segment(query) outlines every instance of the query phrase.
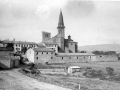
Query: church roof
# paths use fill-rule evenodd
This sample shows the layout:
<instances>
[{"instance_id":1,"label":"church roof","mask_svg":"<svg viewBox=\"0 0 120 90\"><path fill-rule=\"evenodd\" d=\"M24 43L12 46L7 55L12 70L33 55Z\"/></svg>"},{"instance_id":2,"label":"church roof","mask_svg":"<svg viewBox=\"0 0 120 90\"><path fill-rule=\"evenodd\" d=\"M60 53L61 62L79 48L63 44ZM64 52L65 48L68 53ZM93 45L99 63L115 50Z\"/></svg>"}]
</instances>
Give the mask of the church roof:
<instances>
[{"instance_id":1,"label":"church roof","mask_svg":"<svg viewBox=\"0 0 120 90\"><path fill-rule=\"evenodd\" d=\"M60 11L59 20L58 24L58 28L65 28L63 18L62 11Z\"/></svg>"}]
</instances>

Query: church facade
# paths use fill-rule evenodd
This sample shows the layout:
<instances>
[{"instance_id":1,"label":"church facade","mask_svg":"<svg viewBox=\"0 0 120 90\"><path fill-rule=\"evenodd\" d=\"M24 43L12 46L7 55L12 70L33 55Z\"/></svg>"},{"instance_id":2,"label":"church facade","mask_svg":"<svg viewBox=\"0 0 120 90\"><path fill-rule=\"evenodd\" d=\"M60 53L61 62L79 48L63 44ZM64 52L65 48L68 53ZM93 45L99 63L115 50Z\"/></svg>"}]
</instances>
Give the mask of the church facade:
<instances>
[{"instance_id":1,"label":"church facade","mask_svg":"<svg viewBox=\"0 0 120 90\"><path fill-rule=\"evenodd\" d=\"M78 44L77 46L78 43L72 40L70 35L69 34L68 39L65 39L65 29L64 22L63 18L62 11L60 11L59 19L57 28L58 30L58 34L56 36L52 37L51 38L51 33L47 32L44 32L43 30L42 35L42 41L45 45L46 43L47 48L51 47L53 49L54 48L57 53L77 53L78 49ZM53 46L55 47L52 47Z\"/></svg>"}]
</instances>

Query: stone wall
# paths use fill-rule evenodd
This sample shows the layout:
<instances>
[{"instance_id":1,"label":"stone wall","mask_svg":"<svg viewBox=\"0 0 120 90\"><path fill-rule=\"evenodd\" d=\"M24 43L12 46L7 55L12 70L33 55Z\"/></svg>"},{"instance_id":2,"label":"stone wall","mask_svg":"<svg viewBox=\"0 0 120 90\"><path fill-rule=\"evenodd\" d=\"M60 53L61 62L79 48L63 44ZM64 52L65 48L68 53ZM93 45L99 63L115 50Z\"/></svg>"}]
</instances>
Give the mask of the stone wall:
<instances>
[{"instance_id":1,"label":"stone wall","mask_svg":"<svg viewBox=\"0 0 120 90\"><path fill-rule=\"evenodd\" d=\"M53 58L55 59L50 60L49 63L72 63L83 62L87 62L94 61L95 57L96 56L57 56L55 57Z\"/></svg>"},{"instance_id":2,"label":"stone wall","mask_svg":"<svg viewBox=\"0 0 120 90\"><path fill-rule=\"evenodd\" d=\"M11 60L7 60L1 59L0 62L0 67L3 68L8 69L6 68L11 68L10 61Z\"/></svg>"},{"instance_id":3,"label":"stone wall","mask_svg":"<svg viewBox=\"0 0 120 90\"><path fill-rule=\"evenodd\" d=\"M37 63L45 63L49 61L54 58L55 54L55 52L37 52L39 53L34 53L36 54L34 58L36 64Z\"/></svg>"},{"instance_id":4,"label":"stone wall","mask_svg":"<svg viewBox=\"0 0 120 90\"><path fill-rule=\"evenodd\" d=\"M118 57L116 56L111 56L113 55L109 56L111 55L107 56L109 55L103 55L105 56L100 57L102 56L57 56L53 58L55 59L50 60L49 63L73 63L86 62L107 62L114 61L118 61Z\"/></svg>"},{"instance_id":5,"label":"stone wall","mask_svg":"<svg viewBox=\"0 0 120 90\"><path fill-rule=\"evenodd\" d=\"M115 55L98 55L100 56L96 56L96 61L106 62L107 60L107 62L112 61L118 61L118 57Z\"/></svg>"}]
</instances>

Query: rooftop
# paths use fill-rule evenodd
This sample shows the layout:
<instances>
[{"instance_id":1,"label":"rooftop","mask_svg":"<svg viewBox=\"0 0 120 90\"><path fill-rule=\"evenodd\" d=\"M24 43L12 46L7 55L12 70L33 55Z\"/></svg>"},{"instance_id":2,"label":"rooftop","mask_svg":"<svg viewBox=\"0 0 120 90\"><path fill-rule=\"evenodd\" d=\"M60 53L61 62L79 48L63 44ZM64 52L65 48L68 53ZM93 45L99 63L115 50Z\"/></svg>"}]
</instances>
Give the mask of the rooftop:
<instances>
[{"instance_id":1,"label":"rooftop","mask_svg":"<svg viewBox=\"0 0 120 90\"><path fill-rule=\"evenodd\" d=\"M57 53L57 56L94 56L96 54L88 53Z\"/></svg>"},{"instance_id":2,"label":"rooftop","mask_svg":"<svg viewBox=\"0 0 120 90\"><path fill-rule=\"evenodd\" d=\"M0 51L12 51L15 50L11 47L0 47Z\"/></svg>"},{"instance_id":3,"label":"rooftop","mask_svg":"<svg viewBox=\"0 0 120 90\"><path fill-rule=\"evenodd\" d=\"M19 56L13 57L15 56L0 56L0 60L11 60L20 59L20 57Z\"/></svg>"},{"instance_id":4,"label":"rooftop","mask_svg":"<svg viewBox=\"0 0 120 90\"><path fill-rule=\"evenodd\" d=\"M54 50L47 48L34 48L34 51L39 52L43 51L44 52L54 52Z\"/></svg>"},{"instance_id":5,"label":"rooftop","mask_svg":"<svg viewBox=\"0 0 120 90\"><path fill-rule=\"evenodd\" d=\"M46 45L58 45L56 43L52 42L45 42Z\"/></svg>"},{"instance_id":6,"label":"rooftop","mask_svg":"<svg viewBox=\"0 0 120 90\"><path fill-rule=\"evenodd\" d=\"M26 45L31 44L37 45L37 43L33 42L20 41L12 41L8 40L4 40L0 42L2 43L6 43L4 44L8 43L21 44L28 44Z\"/></svg>"}]
</instances>

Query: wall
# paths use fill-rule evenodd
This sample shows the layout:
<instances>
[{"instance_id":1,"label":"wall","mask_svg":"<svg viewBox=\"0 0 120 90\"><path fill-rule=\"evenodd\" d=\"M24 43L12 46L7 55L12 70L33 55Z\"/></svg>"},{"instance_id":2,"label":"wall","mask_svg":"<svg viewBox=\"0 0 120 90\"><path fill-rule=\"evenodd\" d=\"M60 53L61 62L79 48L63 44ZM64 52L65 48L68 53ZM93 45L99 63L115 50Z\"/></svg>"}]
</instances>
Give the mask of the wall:
<instances>
[{"instance_id":1,"label":"wall","mask_svg":"<svg viewBox=\"0 0 120 90\"><path fill-rule=\"evenodd\" d=\"M32 49L28 49L26 52L26 56L29 61L34 63L34 50Z\"/></svg>"},{"instance_id":2,"label":"wall","mask_svg":"<svg viewBox=\"0 0 120 90\"><path fill-rule=\"evenodd\" d=\"M70 51L70 53L75 53L76 52L75 49L75 43L70 42L72 43L70 43L69 41L68 46L68 47Z\"/></svg>"},{"instance_id":3,"label":"wall","mask_svg":"<svg viewBox=\"0 0 120 90\"><path fill-rule=\"evenodd\" d=\"M96 61L103 61L101 62L108 61L118 61L118 57L115 55L99 55L97 56L96 57Z\"/></svg>"},{"instance_id":4,"label":"wall","mask_svg":"<svg viewBox=\"0 0 120 90\"><path fill-rule=\"evenodd\" d=\"M55 52L48 52L42 51L44 52L36 52L34 53L35 57L34 56L35 63L45 63L51 60L51 58L54 58L55 54Z\"/></svg>"},{"instance_id":5,"label":"wall","mask_svg":"<svg viewBox=\"0 0 120 90\"><path fill-rule=\"evenodd\" d=\"M10 64L10 60L0 60L0 66L1 68L5 68L6 69L11 67Z\"/></svg>"},{"instance_id":6,"label":"wall","mask_svg":"<svg viewBox=\"0 0 120 90\"><path fill-rule=\"evenodd\" d=\"M50 44L45 46L48 46L45 48L49 48L55 50L56 53L58 53L58 45L56 44Z\"/></svg>"},{"instance_id":7,"label":"wall","mask_svg":"<svg viewBox=\"0 0 120 90\"><path fill-rule=\"evenodd\" d=\"M59 46L58 51L60 52L64 52L64 45L65 47L64 42L64 38L59 35L56 37L56 42L58 45Z\"/></svg>"},{"instance_id":8,"label":"wall","mask_svg":"<svg viewBox=\"0 0 120 90\"><path fill-rule=\"evenodd\" d=\"M12 51L0 51L0 56L9 56Z\"/></svg>"},{"instance_id":9,"label":"wall","mask_svg":"<svg viewBox=\"0 0 120 90\"><path fill-rule=\"evenodd\" d=\"M10 68L13 68L19 66L19 60L17 59L15 60L10 60Z\"/></svg>"},{"instance_id":10,"label":"wall","mask_svg":"<svg viewBox=\"0 0 120 90\"><path fill-rule=\"evenodd\" d=\"M21 51L23 47L25 47L29 48L30 47L37 48L37 45L35 44L16 44L18 43L14 44L14 50L15 52L20 51Z\"/></svg>"},{"instance_id":11,"label":"wall","mask_svg":"<svg viewBox=\"0 0 120 90\"><path fill-rule=\"evenodd\" d=\"M49 61L49 63L71 63L84 62L94 61L96 57L94 56L83 55L85 56L80 55L82 56L58 56L54 57L54 59Z\"/></svg>"},{"instance_id":12,"label":"wall","mask_svg":"<svg viewBox=\"0 0 120 90\"><path fill-rule=\"evenodd\" d=\"M42 32L42 42L45 42L51 39L51 33L47 32Z\"/></svg>"}]
</instances>

